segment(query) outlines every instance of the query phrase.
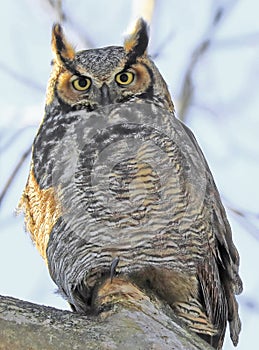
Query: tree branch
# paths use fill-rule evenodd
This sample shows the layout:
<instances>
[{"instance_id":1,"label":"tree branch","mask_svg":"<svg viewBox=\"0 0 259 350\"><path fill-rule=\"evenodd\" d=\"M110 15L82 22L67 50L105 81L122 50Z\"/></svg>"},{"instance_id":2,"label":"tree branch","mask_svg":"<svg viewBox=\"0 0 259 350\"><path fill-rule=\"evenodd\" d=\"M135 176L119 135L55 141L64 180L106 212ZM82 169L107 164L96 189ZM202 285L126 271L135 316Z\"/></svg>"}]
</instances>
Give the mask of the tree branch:
<instances>
[{"instance_id":1,"label":"tree branch","mask_svg":"<svg viewBox=\"0 0 259 350\"><path fill-rule=\"evenodd\" d=\"M146 296L134 286L130 284L123 286L123 294L127 288L131 296L125 301L117 300L111 309L96 316L86 316L45 306L38 305L9 297L0 297L0 350L8 349L17 350L36 350L43 349L47 350L96 349L102 350L115 349L137 349L148 350L152 349L163 350L175 349L182 350L206 350L213 349L206 343L194 334L190 334L171 319ZM114 285L108 281L104 289L106 294L100 296L100 303L104 306L103 310L107 310L107 302L116 299L115 295L107 291L107 287Z\"/></svg>"}]
</instances>

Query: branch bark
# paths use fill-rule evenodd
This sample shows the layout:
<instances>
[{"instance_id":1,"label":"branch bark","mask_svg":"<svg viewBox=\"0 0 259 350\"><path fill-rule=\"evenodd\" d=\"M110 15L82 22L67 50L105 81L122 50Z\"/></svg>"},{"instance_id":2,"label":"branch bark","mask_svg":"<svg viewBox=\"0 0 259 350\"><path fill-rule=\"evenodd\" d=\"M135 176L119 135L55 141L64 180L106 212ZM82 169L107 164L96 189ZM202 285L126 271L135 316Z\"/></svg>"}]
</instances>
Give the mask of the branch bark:
<instances>
[{"instance_id":1,"label":"branch bark","mask_svg":"<svg viewBox=\"0 0 259 350\"><path fill-rule=\"evenodd\" d=\"M113 307L107 311L108 302L115 299L115 294L107 292L107 283L104 295L100 295L100 304L106 304L99 316L87 316L36 304L9 297L0 296L0 350L10 349L15 350L44 350L69 350L74 349L81 350L108 350L112 349L143 350L155 349L160 350L174 349L183 350L206 350L213 349L197 336L182 328L176 323L148 297L132 285L126 287L130 297L123 301L113 303Z\"/></svg>"}]
</instances>

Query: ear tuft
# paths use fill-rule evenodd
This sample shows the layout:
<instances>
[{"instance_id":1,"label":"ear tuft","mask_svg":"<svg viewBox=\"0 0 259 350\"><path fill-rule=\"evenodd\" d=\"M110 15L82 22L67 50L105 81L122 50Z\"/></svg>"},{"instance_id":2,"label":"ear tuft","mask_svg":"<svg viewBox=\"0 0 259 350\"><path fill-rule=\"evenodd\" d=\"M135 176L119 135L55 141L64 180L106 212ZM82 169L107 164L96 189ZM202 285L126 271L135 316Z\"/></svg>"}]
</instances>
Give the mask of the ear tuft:
<instances>
[{"instance_id":1,"label":"ear tuft","mask_svg":"<svg viewBox=\"0 0 259 350\"><path fill-rule=\"evenodd\" d=\"M57 23L53 25L52 34L52 49L56 59L61 63L67 61L65 60L70 60L74 59L75 55L75 52L71 44L68 43L64 35L61 25Z\"/></svg>"},{"instance_id":2,"label":"ear tuft","mask_svg":"<svg viewBox=\"0 0 259 350\"><path fill-rule=\"evenodd\" d=\"M148 27L146 22L141 18L139 19L138 19L132 32L125 40L124 43L124 48L127 53L131 56L131 55L135 57L135 58L143 55L146 51L148 44Z\"/></svg>"}]
</instances>

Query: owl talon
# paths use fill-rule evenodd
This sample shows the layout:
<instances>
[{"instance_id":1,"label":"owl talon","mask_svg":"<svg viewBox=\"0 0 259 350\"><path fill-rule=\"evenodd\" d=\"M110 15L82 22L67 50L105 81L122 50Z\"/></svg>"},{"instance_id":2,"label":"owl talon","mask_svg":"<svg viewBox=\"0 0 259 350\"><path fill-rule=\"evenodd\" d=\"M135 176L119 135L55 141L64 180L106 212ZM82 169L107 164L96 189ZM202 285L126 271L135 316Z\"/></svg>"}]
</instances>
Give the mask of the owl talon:
<instances>
[{"instance_id":1,"label":"owl talon","mask_svg":"<svg viewBox=\"0 0 259 350\"><path fill-rule=\"evenodd\" d=\"M117 258L114 258L111 264L110 271L110 281L112 284L113 278L115 276L116 272L116 268L119 262L120 258L119 257L115 257Z\"/></svg>"}]
</instances>

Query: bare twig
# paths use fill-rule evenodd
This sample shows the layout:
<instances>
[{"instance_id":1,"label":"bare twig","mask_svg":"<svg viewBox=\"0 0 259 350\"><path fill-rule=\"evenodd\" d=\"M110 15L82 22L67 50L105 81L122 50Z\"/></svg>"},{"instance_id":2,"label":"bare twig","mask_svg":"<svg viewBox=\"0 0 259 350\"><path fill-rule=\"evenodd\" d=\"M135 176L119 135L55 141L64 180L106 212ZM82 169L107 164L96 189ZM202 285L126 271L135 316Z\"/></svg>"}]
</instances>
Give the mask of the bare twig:
<instances>
[{"instance_id":1,"label":"bare twig","mask_svg":"<svg viewBox=\"0 0 259 350\"><path fill-rule=\"evenodd\" d=\"M160 43L156 49L156 51L152 54L152 58L155 59L159 57L162 53L164 49L170 42L174 36L175 32L173 30L168 33L168 34Z\"/></svg>"},{"instance_id":2,"label":"bare twig","mask_svg":"<svg viewBox=\"0 0 259 350\"><path fill-rule=\"evenodd\" d=\"M213 12L209 26L206 29L204 37L198 44L193 51L183 79L182 87L179 96L180 105L177 113L180 120L185 121L188 111L193 99L194 93L193 75L197 65L201 59L207 52L211 46L214 39L215 34L216 30L219 26L225 16L230 10L231 5L223 7L220 3Z\"/></svg>"},{"instance_id":3,"label":"bare twig","mask_svg":"<svg viewBox=\"0 0 259 350\"><path fill-rule=\"evenodd\" d=\"M210 39L207 38L199 44L193 52L190 62L184 75L182 87L179 96L179 101L180 101L177 115L179 119L183 121L186 119L187 113L192 102L193 97L194 93L193 74L197 64L201 58L206 52L209 48L211 43Z\"/></svg>"},{"instance_id":4,"label":"bare twig","mask_svg":"<svg viewBox=\"0 0 259 350\"><path fill-rule=\"evenodd\" d=\"M257 301L253 298L245 296L240 296L239 302L250 311L257 313L259 313L259 305Z\"/></svg>"},{"instance_id":5,"label":"bare twig","mask_svg":"<svg viewBox=\"0 0 259 350\"><path fill-rule=\"evenodd\" d=\"M135 22L137 19L141 17L142 18L150 25L154 12L156 0L134 0L132 1L131 12L131 22Z\"/></svg>"},{"instance_id":6,"label":"bare twig","mask_svg":"<svg viewBox=\"0 0 259 350\"><path fill-rule=\"evenodd\" d=\"M259 41L259 32L255 32L253 33L249 33L234 37L224 38L226 39L215 40L214 44L216 48L225 48L241 46L251 46L258 45Z\"/></svg>"},{"instance_id":7,"label":"bare twig","mask_svg":"<svg viewBox=\"0 0 259 350\"><path fill-rule=\"evenodd\" d=\"M50 6L54 9L57 16L58 21L61 23L65 21L66 20L66 16L64 12L63 11L62 0L47 0Z\"/></svg>"},{"instance_id":8,"label":"bare twig","mask_svg":"<svg viewBox=\"0 0 259 350\"><path fill-rule=\"evenodd\" d=\"M31 145L22 155L19 160L14 169L10 175L0 195L0 207L2 203L4 198L11 186L15 178L23 164L31 152Z\"/></svg>"},{"instance_id":9,"label":"bare twig","mask_svg":"<svg viewBox=\"0 0 259 350\"><path fill-rule=\"evenodd\" d=\"M95 45L93 41L85 30L78 22L73 20L72 15L64 11L63 6L62 0L47 0L48 4L49 4L51 9L55 14L55 16L59 22L64 24L67 23L73 30L80 37L86 48L91 48L95 47Z\"/></svg>"},{"instance_id":10,"label":"bare twig","mask_svg":"<svg viewBox=\"0 0 259 350\"><path fill-rule=\"evenodd\" d=\"M259 240L259 217L259 213L256 213L242 209L238 208L234 205L227 199L223 196L222 197L223 199L226 205L226 206L234 218L239 224L242 227L257 240ZM254 220L258 220L258 226L253 222Z\"/></svg>"},{"instance_id":11,"label":"bare twig","mask_svg":"<svg viewBox=\"0 0 259 350\"><path fill-rule=\"evenodd\" d=\"M33 80L28 78L27 76L21 74L14 70L6 64L2 62L0 62L0 70L1 70L20 83L21 83L34 90L35 91L36 90L42 93L46 92L45 91L45 87Z\"/></svg>"},{"instance_id":12,"label":"bare twig","mask_svg":"<svg viewBox=\"0 0 259 350\"><path fill-rule=\"evenodd\" d=\"M34 129L35 125L27 125L26 127L20 128L14 132L6 142L1 145L0 149L0 153L5 152L9 147L13 145L13 144L21 134L29 128L33 127Z\"/></svg>"}]
</instances>

